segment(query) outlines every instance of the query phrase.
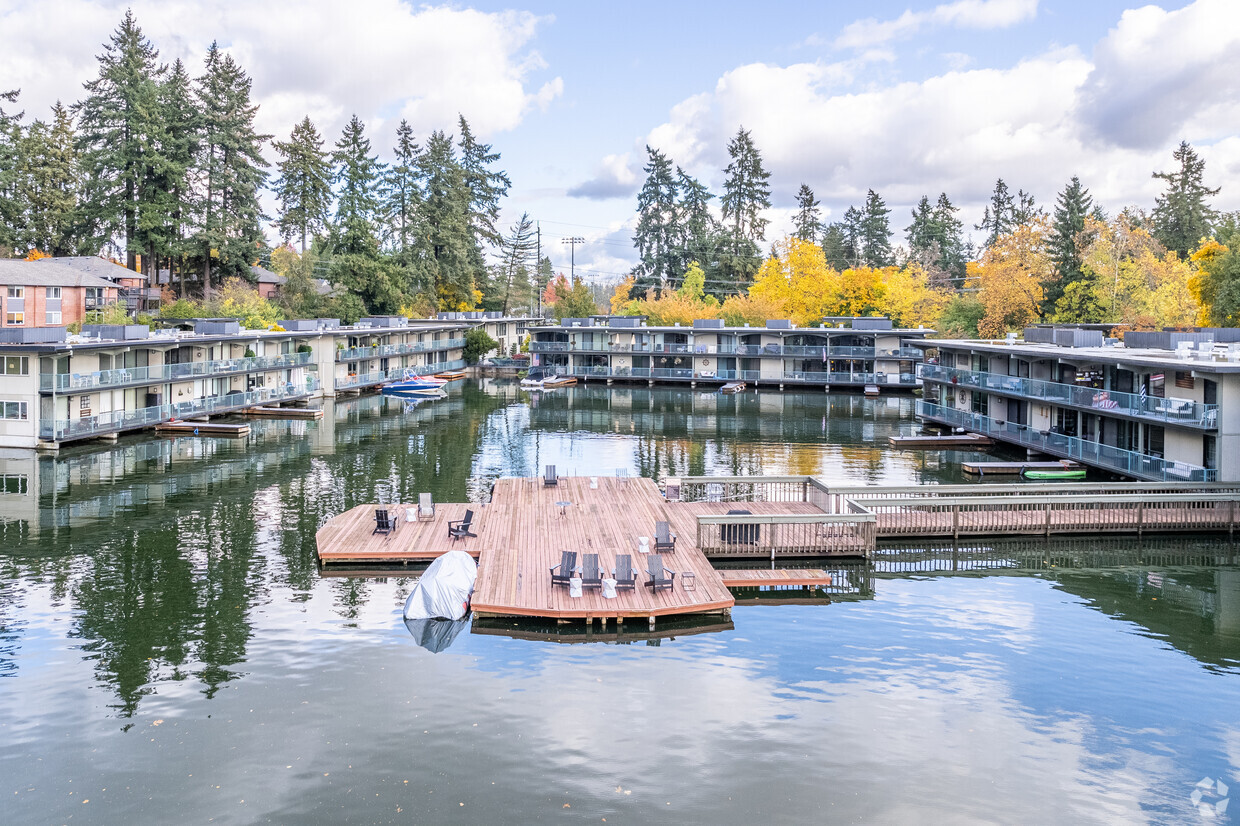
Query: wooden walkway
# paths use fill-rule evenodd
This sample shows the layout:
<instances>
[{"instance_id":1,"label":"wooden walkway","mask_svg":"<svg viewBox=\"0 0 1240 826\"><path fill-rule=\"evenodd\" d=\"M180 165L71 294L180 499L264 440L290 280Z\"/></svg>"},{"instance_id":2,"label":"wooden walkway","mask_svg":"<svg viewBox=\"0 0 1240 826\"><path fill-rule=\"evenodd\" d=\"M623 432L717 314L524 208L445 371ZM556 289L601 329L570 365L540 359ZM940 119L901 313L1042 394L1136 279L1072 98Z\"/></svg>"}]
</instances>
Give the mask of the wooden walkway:
<instances>
[{"instance_id":1,"label":"wooden walkway","mask_svg":"<svg viewBox=\"0 0 1240 826\"><path fill-rule=\"evenodd\" d=\"M721 578L727 587L795 586L831 585L834 577L824 570L794 569L756 569L752 570L726 569L719 571Z\"/></svg>"}]
</instances>

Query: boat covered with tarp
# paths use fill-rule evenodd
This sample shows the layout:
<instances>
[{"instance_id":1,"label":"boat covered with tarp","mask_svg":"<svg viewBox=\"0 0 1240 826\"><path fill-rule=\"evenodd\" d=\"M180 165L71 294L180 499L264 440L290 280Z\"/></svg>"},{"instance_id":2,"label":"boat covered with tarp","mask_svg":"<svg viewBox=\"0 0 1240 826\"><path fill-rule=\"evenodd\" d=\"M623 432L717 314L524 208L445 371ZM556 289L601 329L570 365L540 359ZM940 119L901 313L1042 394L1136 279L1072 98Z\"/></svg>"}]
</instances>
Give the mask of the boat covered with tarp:
<instances>
[{"instance_id":1,"label":"boat covered with tarp","mask_svg":"<svg viewBox=\"0 0 1240 826\"><path fill-rule=\"evenodd\" d=\"M407 620L432 619L444 619L455 620L463 618L468 612L477 574L477 565L471 556L463 551L450 551L435 559L428 567L414 587L405 603L404 616Z\"/></svg>"}]
</instances>

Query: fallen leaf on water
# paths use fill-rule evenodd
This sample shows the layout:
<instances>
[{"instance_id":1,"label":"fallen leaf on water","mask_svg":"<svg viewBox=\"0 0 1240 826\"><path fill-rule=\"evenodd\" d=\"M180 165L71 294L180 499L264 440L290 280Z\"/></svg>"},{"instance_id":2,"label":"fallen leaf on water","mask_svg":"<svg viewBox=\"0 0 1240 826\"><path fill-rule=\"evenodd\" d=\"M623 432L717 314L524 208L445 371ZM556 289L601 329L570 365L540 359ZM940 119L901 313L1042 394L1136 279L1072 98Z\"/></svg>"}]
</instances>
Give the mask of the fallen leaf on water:
<instances>
[{"instance_id":1,"label":"fallen leaf on water","mask_svg":"<svg viewBox=\"0 0 1240 826\"><path fill-rule=\"evenodd\" d=\"M157 726L161 725L164 721L163 719L158 719L152 722L152 726Z\"/></svg>"},{"instance_id":2,"label":"fallen leaf on water","mask_svg":"<svg viewBox=\"0 0 1240 826\"><path fill-rule=\"evenodd\" d=\"M561 807L566 809L568 808L571 808L570 804L566 803Z\"/></svg>"},{"instance_id":3,"label":"fallen leaf on water","mask_svg":"<svg viewBox=\"0 0 1240 826\"><path fill-rule=\"evenodd\" d=\"M617 785L616 789L616 793L620 793L623 791L622 786Z\"/></svg>"}]
</instances>

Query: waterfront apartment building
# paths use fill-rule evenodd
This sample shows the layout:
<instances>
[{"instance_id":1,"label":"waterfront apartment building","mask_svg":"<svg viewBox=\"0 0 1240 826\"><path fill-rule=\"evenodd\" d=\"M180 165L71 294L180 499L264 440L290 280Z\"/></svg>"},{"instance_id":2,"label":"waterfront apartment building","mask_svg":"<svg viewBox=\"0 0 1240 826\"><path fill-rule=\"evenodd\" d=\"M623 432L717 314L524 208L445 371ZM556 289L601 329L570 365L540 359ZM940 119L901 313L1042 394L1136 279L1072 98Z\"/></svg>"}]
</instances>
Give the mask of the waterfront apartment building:
<instances>
[{"instance_id":1,"label":"waterfront apartment building","mask_svg":"<svg viewBox=\"0 0 1240 826\"><path fill-rule=\"evenodd\" d=\"M99 309L119 299L121 288L116 284L97 275L59 264L45 264L0 258L0 329L29 328L66 325L80 322L87 311Z\"/></svg>"},{"instance_id":2,"label":"waterfront apartment building","mask_svg":"<svg viewBox=\"0 0 1240 826\"><path fill-rule=\"evenodd\" d=\"M1025 329L1024 340L990 341L947 340L920 343L932 357L917 369L925 389L916 409L921 420L981 434L1036 452L1071 460L1133 479L1161 481L1240 481L1240 330L1226 329L1185 332L1128 332L1122 341L1107 338L1099 329L1040 326Z\"/></svg>"},{"instance_id":3,"label":"waterfront apartment building","mask_svg":"<svg viewBox=\"0 0 1240 826\"><path fill-rule=\"evenodd\" d=\"M411 375L462 369L464 337L469 328L483 324L514 329L528 319L504 319L492 314L478 318L451 320L372 317L347 326L334 319L289 320L273 331L242 330L235 319L203 319L181 322L181 329L152 330L145 326L85 326L80 335L69 334L64 326L0 330L0 448L54 449L66 443L143 429L173 419L189 419L223 414L258 405L281 403L362 390Z\"/></svg>"},{"instance_id":4,"label":"waterfront apartment building","mask_svg":"<svg viewBox=\"0 0 1240 826\"><path fill-rule=\"evenodd\" d=\"M895 329L887 318L825 318L821 327L798 328L787 320L769 320L763 327L726 327L721 319L697 320L690 326L650 326L642 316L595 316L530 327L531 364L552 373L606 379L686 382L719 382L738 381L766 385L806 385L913 389L917 384L915 368L922 358L922 350L912 345L934 331L923 329Z\"/></svg>"}]
</instances>

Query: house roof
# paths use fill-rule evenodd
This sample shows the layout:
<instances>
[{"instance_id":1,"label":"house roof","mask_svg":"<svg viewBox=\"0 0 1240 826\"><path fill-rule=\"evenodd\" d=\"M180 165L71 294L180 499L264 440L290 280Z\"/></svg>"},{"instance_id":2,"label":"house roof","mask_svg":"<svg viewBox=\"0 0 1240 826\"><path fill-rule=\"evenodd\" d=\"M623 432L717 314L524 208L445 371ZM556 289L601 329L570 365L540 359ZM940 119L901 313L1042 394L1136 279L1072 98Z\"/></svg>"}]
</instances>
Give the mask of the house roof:
<instances>
[{"instance_id":1,"label":"house roof","mask_svg":"<svg viewBox=\"0 0 1240 826\"><path fill-rule=\"evenodd\" d=\"M253 265L250 269L257 283L267 283L279 285L286 283L287 279L267 269L257 265Z\"/></svg>"},{"instance_id":2,"label":"house roof","mask_svg":"<svg viewBox=\"0 0 1240 826\"><path fill-rule=\"evenodd\" d=\"M41 265L52 264L113 281L121 279L136 279L147 280L143 273L131 270L119 264L97 256L73 256L65 257L42 258L35 262Z\"/></svg>"},{"instance_id":3,"label":"house roof","mask_svg":"<svg viewBox=\"0 0 1240 826\"><path fill-rule=\"evenodd\" d=\"M49 263L30 262L14 259L0 259L0 286L29 286L92 287L116 289L117 285L112 281L73 267L57 263L58 259L40 259Z\"/></svg>"}]
</instances>

